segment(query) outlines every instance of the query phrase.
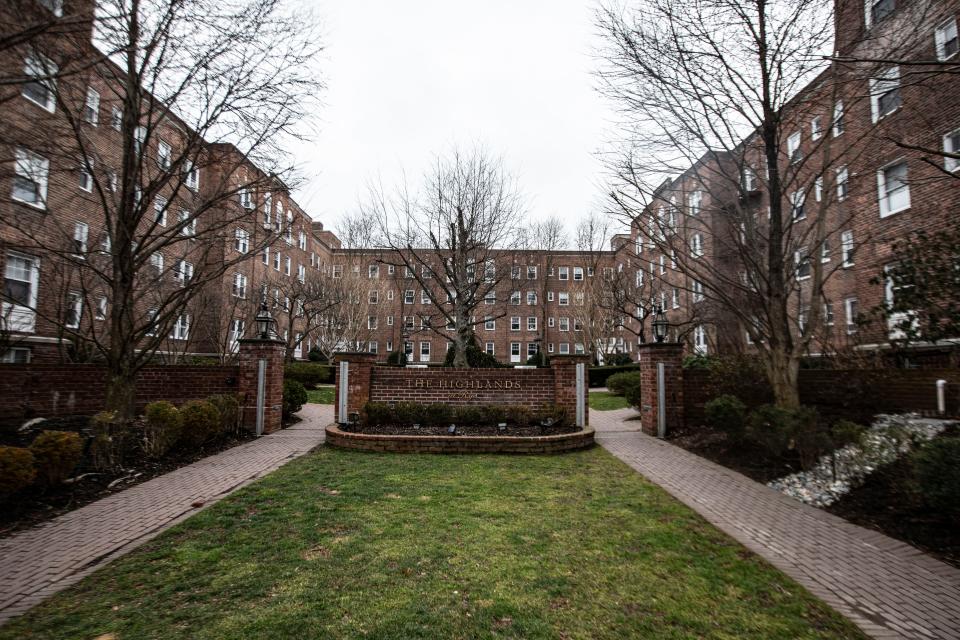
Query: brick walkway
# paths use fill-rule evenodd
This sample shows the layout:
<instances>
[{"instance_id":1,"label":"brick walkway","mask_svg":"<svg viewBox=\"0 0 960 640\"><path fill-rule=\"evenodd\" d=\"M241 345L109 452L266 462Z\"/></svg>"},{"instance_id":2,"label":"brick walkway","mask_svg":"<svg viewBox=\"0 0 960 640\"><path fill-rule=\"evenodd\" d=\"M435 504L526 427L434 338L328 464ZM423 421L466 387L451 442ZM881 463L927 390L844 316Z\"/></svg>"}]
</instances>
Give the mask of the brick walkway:
<instances>
[{"instance_id":1,"label":"brick walkway","mask_svg":"<svg viewBox=\"0 0 960 640\"><path fill-rule=\"evenodd\" d=\"M41 525L0 540L0 623L24 612L35 605L198 511L190 505L198 500L208 506L241 487L306 453L323 441L324 427L333 421L333 405L310 405L299 412L303 421L287 429L230 449L80 508Z\"/></svg>"},{"instance_id":2,"label":"brick walkway","mask_svg":"<svg viewBox=\"0 0 960 640\"><path fill-rule=\"evenodd\" d=\"M590 421L605 448L706 518L713 524L787 574L876 638L960 638L960 571L934 559L911 546L796 501L732 471L655 438L637 432L638 421L624 421L637 413L627 409L607 412L591 411Z\"/></svg>"}]
</instances>

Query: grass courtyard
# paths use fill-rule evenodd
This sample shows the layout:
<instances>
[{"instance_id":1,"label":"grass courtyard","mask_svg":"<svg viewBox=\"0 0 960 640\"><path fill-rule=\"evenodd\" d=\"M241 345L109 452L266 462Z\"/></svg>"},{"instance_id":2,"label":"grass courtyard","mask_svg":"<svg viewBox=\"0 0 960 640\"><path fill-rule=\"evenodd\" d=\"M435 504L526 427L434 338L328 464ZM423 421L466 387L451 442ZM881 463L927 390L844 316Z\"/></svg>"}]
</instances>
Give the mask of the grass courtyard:
<instances>
[{"instance_id":1,"label":"grass courtyard","mask_svg":"<svg viewBox=\"0 0 960 640\"><path fill-rule=\"evenodd\" d=\"M316 389L307 389L308 403L325 404L334 404L335 392L334 387L330 386L327 386Z\"/></svg>"},{"instance_id":2,"label":"grass courtyard","mask_svg":"<svg viewBox=\"0 0 960 640\"><path fill-rule=\"evenodd\" d=\"M588 403L590 409L601 411L605 411L625 408L629 407L629 402L621 395L617 395L607 391L591 391L588 395Z\"/></svg>"},{"instance_id":3,"label":"grass courtyard","mask_svg":"<svg viewBox=\"0 0 960 640\"><path fill-rule=\"evenodd\" d=\"M850 623L600 448L561 456L523 457L365 454L320 448L178 526L0 629L0 638L98 638L130 639L447 638L862 638Z\"/></svg>"}]
</instances>

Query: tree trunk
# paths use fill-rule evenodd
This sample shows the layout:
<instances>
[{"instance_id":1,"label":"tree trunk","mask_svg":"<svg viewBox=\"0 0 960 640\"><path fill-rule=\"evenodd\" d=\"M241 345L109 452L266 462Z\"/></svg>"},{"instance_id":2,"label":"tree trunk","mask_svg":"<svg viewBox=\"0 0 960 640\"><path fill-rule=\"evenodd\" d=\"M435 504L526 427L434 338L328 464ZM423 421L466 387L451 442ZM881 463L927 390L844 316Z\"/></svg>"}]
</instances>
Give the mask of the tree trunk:
<instances>
[{"instance_id":1,"label":"tree trunk","mask_svg":"<svg viewBox=\"0 0 960 640\"><path fill-rule=\"evenodd\" d=\"M107 378L105 404L105 410L115 412L119 420L125 422L133 419L135 415L136 399L136 393L135 374L122 367L118 370L114 370L112 366Z\"/></svg>"},{"instance_id":2,"label":"tree trunk","mask_svg":"<svg viewBox=\"0 0 960 640\"><path fill-rule=\"evenodd\" d=\"M774 395L774 402L779 407L789 409L799 408L800 404L798 383L799 371L799 359L778 351L770 351L766 365L768 378Z\"/></svg>"}]
</instances>

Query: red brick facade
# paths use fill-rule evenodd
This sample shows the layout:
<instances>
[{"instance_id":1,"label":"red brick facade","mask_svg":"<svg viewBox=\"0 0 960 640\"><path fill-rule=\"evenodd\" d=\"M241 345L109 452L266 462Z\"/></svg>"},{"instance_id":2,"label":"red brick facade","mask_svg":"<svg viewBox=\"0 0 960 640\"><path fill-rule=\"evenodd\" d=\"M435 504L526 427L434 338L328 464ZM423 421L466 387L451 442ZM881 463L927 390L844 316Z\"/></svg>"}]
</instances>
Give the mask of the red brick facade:
<instances>
[{"instance_id":1,"label":"red brick facade","mask_svg":"<svg viewBox=\"0 0 960 640\"><path fill-rule=\"evenodd\" d=\"M326 429L326 443L336 447L375 452L472 454L482 453L539 454L561 453L591 447L594 442L594 431L588 428L574 433L531 437L484 437L462 436L400 436L361 434L342 431L334 425Z\"/></svg>"},{"instance_id":2,"label":"red brick facade","mask_svg":"<svg viewBox=\"0 0 960 640\"><path fill-rule=\"evenodd\" d=\"M243 424L248 428L255 429L257 413L257 394L259 374L259 364L262 360L265 365L264 410L262 433L267 434L280 429L282 425L282 404L285 346L283 342L274 340L244 339L239 343L239 390L243 398Z\"/></svg>"},{"instance_id":3,"label":"red brick facade","mask_svg":"<svg viewBox=\"0 0 960 640\"><path fill-rule=\"evenodd\" d=\"M659 396L658 391L658 364L663 363L664 369L665 405L665 427L668 432L674 426L684 425L684 391L682 362L684 345L679 343L647 343L638 347L639 362L642 392L640 413L642 431L652 435L658 435Z\"/></svg>"}]
</instances>

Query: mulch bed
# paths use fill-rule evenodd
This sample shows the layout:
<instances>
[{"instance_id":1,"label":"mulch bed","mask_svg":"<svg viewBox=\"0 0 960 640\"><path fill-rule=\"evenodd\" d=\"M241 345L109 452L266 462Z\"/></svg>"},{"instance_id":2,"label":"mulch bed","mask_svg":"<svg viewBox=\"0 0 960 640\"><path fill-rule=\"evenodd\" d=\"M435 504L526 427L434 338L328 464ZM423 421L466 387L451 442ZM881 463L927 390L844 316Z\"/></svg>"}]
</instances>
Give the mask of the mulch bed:
<instances>
[{"instance_id":1,"label":"mulch bed","mask_svg":"<svg viewBox=\"0 0 960 640\"><path fill-rule=\"evenodd\" d=\"M132 458L119 473L100 473L88 468L79 468L76 473L77 481L52 488L30 487L0 505L0 537L5 537L15 532L34 526L112 494L123 490L253 439L253 435L237 434L207 445L198 450L174 450L162 460L148 460L144 458ZM87 418L69 417L54 421L39 428L76 430L86 424ZM3 435L6 444L25 445L21 442L16 442L8 427Z\"/></svg>"},{"instance_id":2,"label":"mulch bed","mask_svg":"<svg viewBox=\"0 0 960 640\"><path fill-rule=\"evenodd\" d=\"M574 426L554 426L550 427L534 426L508 426L505 432L499 432L497 425L457 425L456 436L490 436L529 437L555 435L573 433L581 430ZM365 434L387 435L424 436L444 436L451 435L448 431L449 426L433 426L423 425L418 430L408 425L360 425L356 426L340 426L343 431Z\"/></svg>"},{"instance_id":3,"label":"mulch bed","mask_svg":"<svg viewBox=\"0 0 960 640\"><path fill-rule=\"evenodd\" d=\"M761 449L744 444L730 445L725 434L711 430L705 426L675 429L666 436L669 442L699 456L736 471L760 483L765 483L801 470L799 457L792 453L778 458L770 457L768 453Z\"/></svg>"}]
</instances>

